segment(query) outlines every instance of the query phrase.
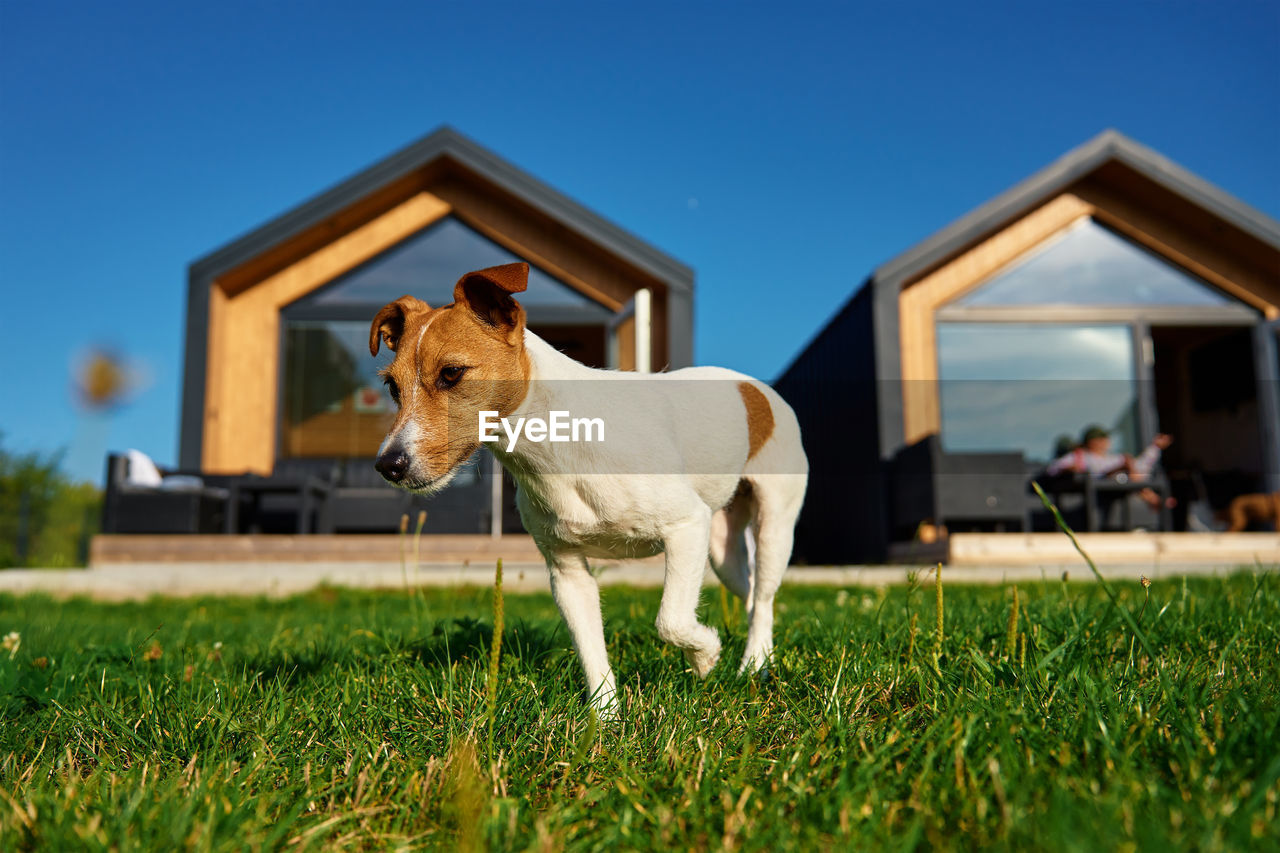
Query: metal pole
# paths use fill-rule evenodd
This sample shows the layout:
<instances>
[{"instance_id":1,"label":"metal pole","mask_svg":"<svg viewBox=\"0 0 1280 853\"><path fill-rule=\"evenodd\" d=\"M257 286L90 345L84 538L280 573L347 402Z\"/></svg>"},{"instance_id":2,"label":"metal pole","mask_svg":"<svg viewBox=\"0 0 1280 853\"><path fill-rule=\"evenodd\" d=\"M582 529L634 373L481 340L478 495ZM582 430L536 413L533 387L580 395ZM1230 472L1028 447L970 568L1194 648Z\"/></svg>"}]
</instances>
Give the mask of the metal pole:
<instances>
[{"instance_id":1,"label":"metal pole","mask_svg":"<svg viewBox=\"0 0 1280 853\"><path fill-rule=\"evenodd\" d=\"M491 516L490 523L490 534L492 539L501 539L503 528L503 470L501 465L493 454L488 454L491 468L491 482L490 505Z\"/></svg>"},{"instance_id":2,"label":"metal pole","mask_svg":"<svg viewBox=\"0 0 1280 853\"><path fill-rule=\"evenodd\" d=\"M1277 352L1279 345L1277 339L1280 334L1280 321L1259 324L1253 329L1258 411L1260 425L1264 484L1268 492L1280 492L1280 363Z\"/></svg>"},{"instance_id":3,"label":"metal pole","mask_svg":"<svg viewBox=\"0 0 1280 853\"><path fill-rule=\"evenodd\" d=\"M651 344L652 338L652 329L651 290L644 288L637 291L634 298L635 328L635 371L642 373L649 373L652 369Z\"/></svg>"},{"instance_id":4,"label":"metal pole","mask_svg":"<svg viewBox=\"0 0 1280 853\"><path fill-rule=\"evenodd\" d=\"M1136 385L1135 389L1136 425L1138 429L1137 446L1131 450L1136 454L1149 444L1158 430L1158 411L1155 396L1154 365L1154 345L1149 324L1144 321L1140 321L1132 325Z\"/></svg>"}]
</instances>

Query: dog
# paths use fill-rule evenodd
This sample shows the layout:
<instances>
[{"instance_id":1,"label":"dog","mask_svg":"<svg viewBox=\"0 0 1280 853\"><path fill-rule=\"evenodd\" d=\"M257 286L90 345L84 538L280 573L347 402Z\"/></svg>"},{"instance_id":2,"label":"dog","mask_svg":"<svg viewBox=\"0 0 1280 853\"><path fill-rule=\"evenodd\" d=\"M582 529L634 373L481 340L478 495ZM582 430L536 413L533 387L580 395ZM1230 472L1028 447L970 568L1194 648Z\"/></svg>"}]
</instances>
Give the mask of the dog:
<instances>
[{"instance_id":1,"label":"dog","mask_svg":"<svg viewBox=\"0 0 1280 853\"><path fill-rule=\"evenodd\" d=\"M790 559L795 525L807 485L808 466L795 413L767 384L723 368L697 367L656 374L597 370L571 359L527 329L525 311L513 296L527 288L528 264L516 263L466 273L456 283L453 303L435 309L409 295L382 307L371 323L369 346L372 356L385 344L395 355L382 374L398 410L374 466L392 484L424 494L439 491L483 443L516 480L519 515L548 565L552 592L578 653L592 704L603 718L617 716L617 684L607 656L597 581L588 568L588 559L631 559L665 553L664 586L656 621L659 638L681 649L695 674L705 678L719 660L721 645L717 631L697 621L696 607L708 561L722 583L746 605L749 628L740 672L751 675L766 668L773 650L773 601ZM561 412L601 419L604 441L536 440L532 426L525 428L526 441L481 441L485 422L528 423Z\"/></svg>"},{"instance_id":2,"label":"dog","mask_svg":"<svg viewBox=\"0 0 1280 853\"><path fill-rule=\"evenodd\" d=\"M1238 496L1231 501L1224 515L1228 525L1228 532L1238 532L1245 531L1251 522L1273 525L1276 530L1280 532L1280 492L1268 494L1247 494Z\"/></svg>"}]
</instances>

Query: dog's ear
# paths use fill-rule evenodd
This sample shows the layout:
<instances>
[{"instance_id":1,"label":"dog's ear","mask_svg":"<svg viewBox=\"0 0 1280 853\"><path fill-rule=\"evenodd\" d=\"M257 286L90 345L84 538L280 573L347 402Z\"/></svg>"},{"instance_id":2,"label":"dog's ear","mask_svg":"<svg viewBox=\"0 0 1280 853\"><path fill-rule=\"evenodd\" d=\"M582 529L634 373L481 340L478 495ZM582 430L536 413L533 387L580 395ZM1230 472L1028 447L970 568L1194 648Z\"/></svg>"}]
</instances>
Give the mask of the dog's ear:
<instances>
[{"instance_id":1,"label":"dog's ear","mask_svg":"<svg viewBox=\"0 0 1280 853\"><path fill-rule=\"evenodd\" d=\"M467 306L482 323L496 330L505 331L509 341L519 340L516 335L522 335L525 322L525 311L510 295L527 289L529 265L522 262L488 268L468 273L461 277L455 286L454 295L455 302Z\"/></svg>"},{"instance_id":2,"label":"dog's ear","mask_svg":"<svg viewBox=\"0 0 1280 853\"><path fill-rule=\"evenodd\" d=\"M369 345L371 355L377 356L380 343L384 343L389 350L396 351L399 339L403 332L407 318L412 312L429 310L429 305L411 296L407 295L381 308L373 319L370 330Z\"/></svg>"}]
</instances>

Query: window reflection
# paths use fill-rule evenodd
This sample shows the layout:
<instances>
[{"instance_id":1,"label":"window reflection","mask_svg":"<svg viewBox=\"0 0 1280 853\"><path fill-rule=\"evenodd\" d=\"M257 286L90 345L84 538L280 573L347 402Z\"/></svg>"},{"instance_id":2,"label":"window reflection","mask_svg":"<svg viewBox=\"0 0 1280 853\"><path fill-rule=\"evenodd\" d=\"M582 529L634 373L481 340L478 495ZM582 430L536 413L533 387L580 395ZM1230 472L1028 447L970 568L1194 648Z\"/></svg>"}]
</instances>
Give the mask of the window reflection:
<instances>
[{"instance_id":1,"label":"window reflection","mask_svg":"<svg viewBox=\"0 0 1280 853\"><path fill-rule=\"evenodd\" d=\"M392 404L376 371L389 360L385 352L376 359L368 357L368 321L291 321L286 324L284 339L283 407L281 449L283 457L365 457L373 455L391 423Z\"/></svg>"},{"instance_id":2,"label":"window reflection","mask_svg":"<svg viewBox=\"0 0 1280 853\"><path fill-rule=\"evenodd\" d=\"M380 306L410 293L433 306L452 303L454 285L462 272L521 261L518 257L452 217L446 217L295 304L299 306ZM609 313L594 301L535 267L531 267L527 290L519 295L519 300L526 308L547 307L573 308L605 316Z\"/></svg>"},{"instance_id":3,"label":"window reflection","mask_svg":"<svg viewBox=\"0 0 1280 853\"><path fill-rule=\"evenodd\" d=\"M1096 306L1143 305L1214 306L1232 304L1232 300L1181 270L1156 257L1089 219L1085 219L1030 253L993 279L952 303L961 306L1092 305Z\"/></svg>"},{"instance_id":4,"label":"window reflection","mask_svg":"<svg viewBox=\"0 0 1280 853\"><path fill-rule=\"evenodd\" d=\"M522 260L453 217L446 217L339 278L289 305L282 311L284 356L280 457L373 457L392 421L393 406L376 371L391 358L384 349L375 361L368 354L369 322L380 307L409 293L436 307L453 302L453 286L462 272ZM516 297L529 313L529 326L581 360L602 366L604 355L604 323L613 316L609 309L531 265L527 290Z\"/></svg>"},{"instance_id":5,"label":"window reflection","mask_svg":"<svg viewBox=\"0 0 1280 853\"><path fill-rule=\"evenodd\" d=\"M951 451L1022 451L1029 460L1045 461L1053 456L1060 436L1078 437L1084 427L1097 422L1113 430L1113 447L1119 452L1133 452L1137 444L1135 369L1131 332L1128 326L991 323L938 323L937 336L942 442Z\"/></svg>"}]
</instances>

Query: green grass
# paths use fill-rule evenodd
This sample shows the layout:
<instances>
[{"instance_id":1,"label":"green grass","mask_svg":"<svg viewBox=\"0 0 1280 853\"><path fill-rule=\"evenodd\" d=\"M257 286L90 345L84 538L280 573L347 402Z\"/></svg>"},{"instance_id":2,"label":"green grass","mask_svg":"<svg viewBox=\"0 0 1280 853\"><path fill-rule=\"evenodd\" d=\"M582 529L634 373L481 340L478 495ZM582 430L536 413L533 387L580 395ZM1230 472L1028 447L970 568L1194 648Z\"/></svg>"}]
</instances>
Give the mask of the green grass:
<instances>
[{"instance_id":1,"label":"green grass","mask_svg":"<svg viewBox=\"0 0 1280 853\"><path fill-rule=\"evenodd\" d=\"M935 592L929 576L916 587L877 591L785 587L779 602L776 662L772 679L760 684L733 675L744 632L742 610L715 591L704 596L703 617L727 635L727 658L706 683L697 682L653 630L658 591L605 590L607 634L625 699L620 723L596 725L582 701L580 671L549 596L508 596L490 754L487 684L493 592L484 590L370 593L327 589L289 600L213 599L114 604L0 596L0 634L20 632L17 653L0 652L0 848L231 849L279 848L712 849L984 847L1061 850L1275 848L1280 757L1280 578L1270 575L1113 586L1156 655L1153 660L1100 586L1047 582L1020 586L1015 621L1012 589L961 587L946 576L944 635L935 657Z\"/></svg>"}]
</instances>

